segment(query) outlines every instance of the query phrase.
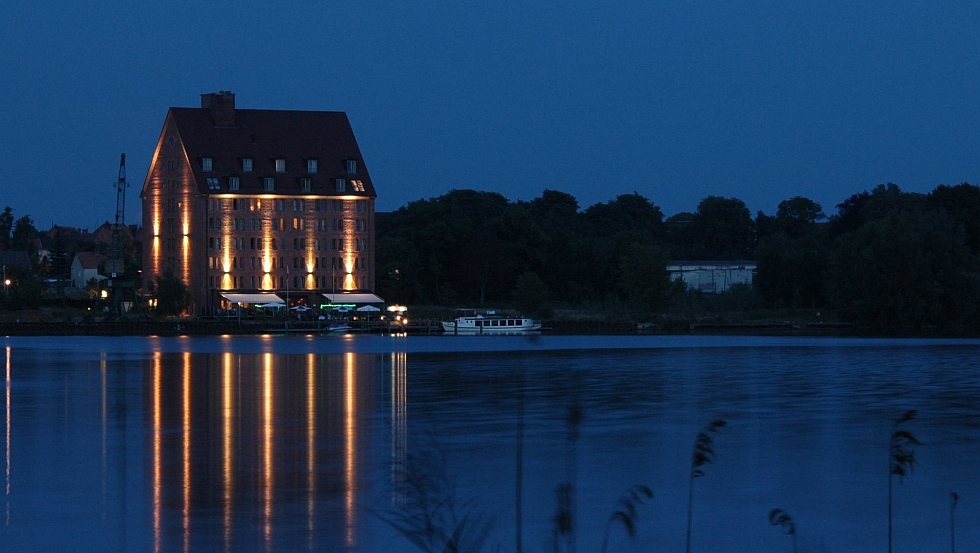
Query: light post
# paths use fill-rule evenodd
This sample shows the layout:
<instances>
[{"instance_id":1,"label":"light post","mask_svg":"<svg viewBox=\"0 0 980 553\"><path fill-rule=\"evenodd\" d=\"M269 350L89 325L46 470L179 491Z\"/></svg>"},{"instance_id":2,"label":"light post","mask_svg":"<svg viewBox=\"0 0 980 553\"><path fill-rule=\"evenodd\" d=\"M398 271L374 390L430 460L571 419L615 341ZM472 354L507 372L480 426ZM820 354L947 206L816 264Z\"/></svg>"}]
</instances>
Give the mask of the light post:
<instances>
[{"instance_id":1,"label":"light post","mask_svg":"<svg viewBox=\"0 0 980 553\"><path fill-rule=\"evenodd\" d=\"M9 289L11 281L7 276L6 271L6 267L7 266L3 265L3 282L4 292L5 298L9 298Z\"/></svg>"}]
</instances>

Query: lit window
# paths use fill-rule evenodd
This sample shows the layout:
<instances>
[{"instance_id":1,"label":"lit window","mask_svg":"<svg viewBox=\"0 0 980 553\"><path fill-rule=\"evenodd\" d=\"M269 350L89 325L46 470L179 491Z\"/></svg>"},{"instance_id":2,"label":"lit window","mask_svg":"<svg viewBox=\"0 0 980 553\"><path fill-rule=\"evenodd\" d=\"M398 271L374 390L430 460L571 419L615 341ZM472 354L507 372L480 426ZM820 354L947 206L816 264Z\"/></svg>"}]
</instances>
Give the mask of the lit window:
<instances>
[{"instance_id":1,"label":"lit window","mask_svg":"<svg viewBox=\"0 0 980 553\"><path fill-rule=\"evenodd\" d=\"M357 172L357 161L355 160L347 160L346 164L347 166L347 173L350 174L356 174Z\"/></svg>"},{"instance_id":2,"label":"lit window","mask_svg":"<svg viewBox=\"0 0 980 553\"><path fill-rule=\"evenodd\" d=\"M228 177L228 189L232 191L239 191L239 177Z\"/></svg>"},{"instance_id":3,"label":"lit window","mask_svg":"<svg viewBox=\"0 0 980 553\"><path fill-rule=\"evenodd\" d=\"M265 177L263 180L263 187L264 191L273 191L274 189L274 178L269 177Z\"/></svg>"},{"instance_id":4,"label":"lit window","mask_svg":"<svg viewBox=\"0 0 980 553\"><path fill-rule=\"evenodd\" d=\"M206 172L212 171L213 161L211 157L203 157L201 161L202 161L202 170Z\"/></svg>"},{"instance_id":5,"label":"lit window","mask_svg":"<svg viewBox=\"0 0 980 553\"><path fill-rule=\"evenodd\" d=\"M281 173L286 171L286 160L283 158L276 158L275 161L275 172Z\"/></svg>"},{"instance_id":6,"label":"lit window","mask_svg":"<svg viewBox=\"0 0 980 553\"><path fill-rule=\"evenodd\" d=\"M336 191L339 192L345 192L346 190L346 180L344 179L335 179L335 183Z\"/></svg>"},{"instance_id":7,"label":"lit window","mask_svg":"<svg viewBox=\"0 0 980 553\"><path fill-rule=\"evenodd\" d=\"M360 180L352 180L352 185L355 191L360 192L364 192L364 186L362 181Z\"/></svg>"},{"instance_id":8,"label":"lit window","mask_svg":"<svg viewBox=\"0 0 980 553\"><path fill-rule=\"evenodd\" d=\"M317 173L318 168L318 164L316 159L311 159L307 160L307 172L310 173Z\"/></svg>"},{"instance_id":9,"label":"lit window","mask_svg":"<svg viewBox=\"0 0 980 553\"><path fill-rule=\"evenodd\" d=\"M309 178L303 178L301 179L300 180L301 186L301 190L304 192L310 192L311 190L311 179Z\"/></svg>"},{"instance_id":10,"label":"lit window","mask_svg":"<svg viewBox=\"0 0 980 553\"><path fill-rule=\"evenodd\" d=\"M253 169L253 162L252 158L242 158L242 168L243 172L251 172Z\"/></svg>"}]
</instances>

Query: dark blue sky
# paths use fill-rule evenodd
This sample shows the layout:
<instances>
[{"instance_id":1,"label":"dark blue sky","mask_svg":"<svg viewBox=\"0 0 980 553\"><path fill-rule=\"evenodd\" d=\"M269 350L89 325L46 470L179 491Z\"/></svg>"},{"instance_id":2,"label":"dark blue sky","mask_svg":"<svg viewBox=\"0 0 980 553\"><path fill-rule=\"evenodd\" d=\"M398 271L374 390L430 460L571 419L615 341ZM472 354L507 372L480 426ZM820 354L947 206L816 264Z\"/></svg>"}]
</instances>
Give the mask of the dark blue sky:
<instances>
[{"instance_id":1,"label":"dark blue sky","mask_svg":"<svg viewBox=\"0 0 980 553\"><path fill-rule=\"evenodd\" d=\"M128 154L127 222L139 221L139 192L168 106L199 106L201 93L232 90L241 108L347 111L378 192L378 210L386 211L457 188L497 191L512 200L537 198L546 187L574 194L582 208L637 190L669 215L692 210L708 194L740 198L753 210L773 214L780 201L800 194L820 202L829 215L849 195L891 180L907 191L927 192L939 184L980 183L980 37L980 4L974 0L822 0L813 3L788 0L640 0L601 2L460 2L447 0L277 3L242 1L141 3L112 1L91 5L68 1L14 0L0 20L0 163L5 168L0 200L44 230L56 223L90 228L114 217L118 154Z\"/></svg>"}]
</instances>

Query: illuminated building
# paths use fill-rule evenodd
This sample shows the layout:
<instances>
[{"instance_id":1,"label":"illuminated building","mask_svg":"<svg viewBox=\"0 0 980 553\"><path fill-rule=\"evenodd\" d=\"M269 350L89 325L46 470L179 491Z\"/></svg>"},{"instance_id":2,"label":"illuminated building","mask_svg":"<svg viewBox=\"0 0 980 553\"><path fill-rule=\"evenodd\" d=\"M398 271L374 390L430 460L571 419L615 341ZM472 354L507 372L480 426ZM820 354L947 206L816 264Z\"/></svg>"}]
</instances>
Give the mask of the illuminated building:
<instances>
[{"instance_id":1,"label":"illuminated building","mask_svg":"<svg viewBox=\"0 0 980 553\"><path fill-rule=\"evenodd\" d=\"M374 287L374 219L375 191L345 112L237 109L232 92L203 94L200 108L170 107L142 190L143 226L147 229L143 252L143 296L152 299L152 282L168 271L183 280L191 296L191 313L209 314L232 305L225 297L232 293L272 293L311 305L319 304L325 292L372 292Z\"/></svg>"}]
</instances>

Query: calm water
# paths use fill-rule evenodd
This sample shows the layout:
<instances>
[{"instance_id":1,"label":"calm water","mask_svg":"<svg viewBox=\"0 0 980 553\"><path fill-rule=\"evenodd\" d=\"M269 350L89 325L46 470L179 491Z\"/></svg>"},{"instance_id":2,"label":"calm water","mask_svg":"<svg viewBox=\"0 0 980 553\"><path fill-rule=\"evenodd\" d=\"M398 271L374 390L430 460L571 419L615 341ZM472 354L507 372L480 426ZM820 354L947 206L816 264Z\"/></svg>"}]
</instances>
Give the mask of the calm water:
<instances>
[{"instance_id":1,"label":"calm water","mask_svg":"<svg viewBox=\"0 0 980 553\"><path fill-rule=\"evenodd\" d=\"M888 443L896 417L913 408L919 415L905 426L921 441L913 474L894 486L894 551L949 551L951 491L961 497L954 513L957 551L980 551L980 341L799 339L696 337L545 337L430 337L0 338L5 351L3 495L0 551L260 551L413 551L413 545L390 526L395 512L410 513L423 496L433 503L452 495L459 514L491 522L484 551L517 551L517 507L519 503L523 551L552 552L557 487L574 481L575 551L597 553L616 500L634 484L648 485L656 497L637 508L635 540L614 526L608 551L684 551L691 453L695 436L710 421L723 418L728 425L712 436L715 458L694 485L692 551L791 552L791 538L767 523L770 509L783 508L795 520L800 551L857 552L887 550ZM582 423L570 427L569 411L579 407ZM431 479L414 492L405 488L424 477ZM517 501L518 467L522 476L521 501Z\"/></svg>"}]
</instances>

